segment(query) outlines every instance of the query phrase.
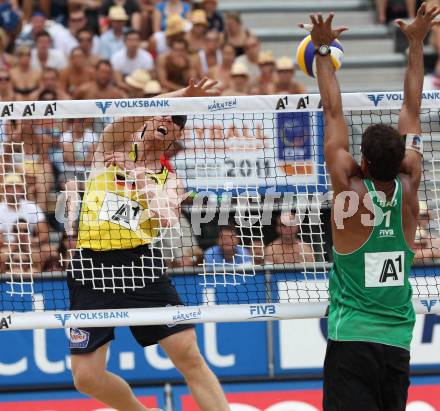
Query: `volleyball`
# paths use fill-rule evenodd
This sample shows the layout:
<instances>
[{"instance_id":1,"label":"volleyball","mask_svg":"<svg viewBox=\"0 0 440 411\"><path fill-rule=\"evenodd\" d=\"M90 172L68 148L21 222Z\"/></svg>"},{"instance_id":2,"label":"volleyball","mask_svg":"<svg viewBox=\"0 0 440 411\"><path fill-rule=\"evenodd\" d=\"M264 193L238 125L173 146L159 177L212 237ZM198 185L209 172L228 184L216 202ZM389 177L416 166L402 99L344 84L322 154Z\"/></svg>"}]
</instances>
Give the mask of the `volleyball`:
<instances>
[{"instance_id":1,"label":"volleyball","mask_svg":"<svg viewBox=\"0 0 440 411\"><path fill-rule=\"evenodd\" d=\"M315 77L317 72L316 70L315 55L315 51L316 47L312 44L311 35L309 35L302 40L297 49L296 60L297 58L297 63L302 71L307 75L311 77ZM331 51L330 57L336 70L338 70L342 66L343 48L341 44L338 40L334 40L330 45Z\"/></svg>"}]
</instances>

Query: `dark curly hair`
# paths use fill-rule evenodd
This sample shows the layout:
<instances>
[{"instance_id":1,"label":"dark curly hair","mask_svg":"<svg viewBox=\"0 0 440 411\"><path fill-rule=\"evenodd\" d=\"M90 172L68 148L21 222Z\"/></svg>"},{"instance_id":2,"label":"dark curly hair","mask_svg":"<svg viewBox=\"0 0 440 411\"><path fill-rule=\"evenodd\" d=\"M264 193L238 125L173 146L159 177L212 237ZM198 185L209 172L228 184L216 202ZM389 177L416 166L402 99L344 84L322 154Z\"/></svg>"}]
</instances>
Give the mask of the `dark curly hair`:
<instances>
[{"instance_id":1,"label":"dark curly hair","mask_svg":"<svg viewBox=\"0 0 440 411\"><path fill-rule=\"evenodd\" d=\"M397 130L389 125L377 124L368 127L363 134L361 146L362 155L366 162L369 173L372 178L381 181L392 181L398 174L405 155L405 143L403 138Z\"/></svg>"}]
</instances>

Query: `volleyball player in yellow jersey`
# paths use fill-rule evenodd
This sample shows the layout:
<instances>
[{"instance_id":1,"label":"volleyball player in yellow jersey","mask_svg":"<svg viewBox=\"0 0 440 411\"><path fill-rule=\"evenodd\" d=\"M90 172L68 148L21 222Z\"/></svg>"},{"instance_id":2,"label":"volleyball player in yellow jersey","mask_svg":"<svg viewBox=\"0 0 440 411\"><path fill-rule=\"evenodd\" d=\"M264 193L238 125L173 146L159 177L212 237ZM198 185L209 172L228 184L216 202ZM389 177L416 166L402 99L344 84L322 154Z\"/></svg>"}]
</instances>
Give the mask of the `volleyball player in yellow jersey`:
<instances>
[{"instance_id":1,"label":"volleyball player in yellow jersey","mask_svg":"<svg viewBox=\"0 0 440 411\"><path fill-rule=\"evenodd\" d=\"M181 135L186 121L186 116L157 116L148 118L122 119L116 121L105 129L94 155L94 164L87 183L82 205L78 235L77 250L68 273L68 280L72 310L158 307L181 304L179 296L168 278L164 275L165 265L159 249L151 245L160 227L169 226L178 215L178 192L177 181L162 155ZM114 327L71 329L70 347L72 356L72 372L76 389L120 411L143 411L147 410L136 398L126 381L106 370L106 357L110 342L114 337ZM146 346L159 343L177 368L182 372L197 404L204 411L225 411L230 410L219 382L207 365L199 351L193 325L181 324L173 327L165 326L139 326L130 328L139 345ZM206 96L214 94L211 87L216 83L209 83L205 79L196 85L192 82L187 88L161 97Z\"/></svg>"}]
</instances>

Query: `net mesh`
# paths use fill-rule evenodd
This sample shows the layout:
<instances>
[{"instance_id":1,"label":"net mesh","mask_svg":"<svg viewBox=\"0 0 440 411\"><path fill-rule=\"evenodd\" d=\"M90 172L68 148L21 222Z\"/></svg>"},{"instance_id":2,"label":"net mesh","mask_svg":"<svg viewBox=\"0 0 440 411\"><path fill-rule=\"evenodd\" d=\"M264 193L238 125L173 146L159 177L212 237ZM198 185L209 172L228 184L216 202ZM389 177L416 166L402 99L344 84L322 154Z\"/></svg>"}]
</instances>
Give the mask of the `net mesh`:
<instances>
[{"instance_id":1,"label":"net mesh","mask_svg":"<svg viewBox=\"0 0 440 411\"><path fill-rule=\"evenodd\" d=\"M332 259L330 226L331 188L323 158L323 121L318 99L306 109L299 104L301 96L283 97L284 109L279 111L279 96L252 98L235 98L212 113L212 99L183 100L174 108L189 117L181 138L167 144L166 157L152 165L136 161L136 169L104 164L102 158L107 154L124 153L127 165L134 151L155 147L140 137L138 110L126 110L134 100L121 101L118 108L114 102L72 102L58 103L56 115L44 117L46 102L29 118L19 116L2 119L0 125L1 249L0 311L70 310L67 280L106 293L131 292L160 284L166 274L176 287L182 301L186 305L280 303L328 301L327 276ZM439 218L440 128L439 108L425 100L421 117L425 141L422 183L420 187L421 213L416 242L416 257L411 275L415 298L439 297L439 282L435 267L440 256ZM350 149L356 160L360 161L360 140L365 127L376 123L397 124L399 111L392 98L372 99L370 95L350 95L346 117L350 132ZM101 145L103 130L117 122L124 126L123 144L109 151ZM167 124L172 108L161 110L159 104L153 113L156 117L142 120L151 136L164 132L156 125ZM87 244L100 248L98 257L88 249Z\"/></svg>"}]
</instances>

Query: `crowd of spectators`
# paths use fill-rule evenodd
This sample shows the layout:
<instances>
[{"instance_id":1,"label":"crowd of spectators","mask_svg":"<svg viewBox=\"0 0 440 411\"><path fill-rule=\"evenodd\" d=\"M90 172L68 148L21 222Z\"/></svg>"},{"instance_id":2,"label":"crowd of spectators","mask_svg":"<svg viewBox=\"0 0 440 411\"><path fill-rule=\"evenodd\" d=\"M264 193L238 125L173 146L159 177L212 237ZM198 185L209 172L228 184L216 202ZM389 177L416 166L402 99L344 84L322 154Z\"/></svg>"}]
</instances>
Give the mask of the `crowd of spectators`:
<instances>
[{"instance_id":1,"label":"crowd of spectators","mask_svg":"<svg viewBox=\"0 0 440 411\"><path fill-rule=\"evenodd\" d=\"M219 89L226 94L265 94L303 92L305 87L295 81L295 68L290 57L274 58L269 50L262 50L259 40L243 25L239 13L220 13L217 9L217 0L117 0L93 1L73 0L64 2L1 0L0 7L0 100L38 100L48 91L58 99L89 99L137 97L175 90L187 84L190 78L200 79L205 76L219 80Z\"/></svg>"},{"instance_id":2,"label":"crowd of spectators","mask_svg":"<svg viewBox=\"0 0 440 411\"><path fill-rule=\"evenodd\" d=\"M216 0L82 0L56 1L0 0L0 101L18 101L88 99L148 98L186 86L191 78L200 79L205 76L217 80L220 93L224 95L298 94L306 92L305 87L295 79L295 64L290 56L275 57L271 50L264 50L258 38L244 26L238 13L219 13ZM78 119L63 120L47 120L5 121L0 124L0 140L6 143L3 148L0 175L4 177L0 184L4 192L0 202L0 272L24 273L64 269L58 255L65 255L73 243L54 218L56 194L65 189L67 173L87 170L91 163L93 150L101 130L92 120ZM203 261L210 266L232 262L236 264L254 264L310 263L316 260L312 246L301 238L300 224L296 222L294 213L274 216L272 237L270 241L257 236L246 242L234 225L220 227L210 247L200 244L183 215L181 221L183 233L165 246L167 239L162 239L165 257L174 256L173 266L195 266ZM417 258L423 258L427 247L421 234ZM22 164L18 171L14 164Z\"/></svg>"}]
</instances>

